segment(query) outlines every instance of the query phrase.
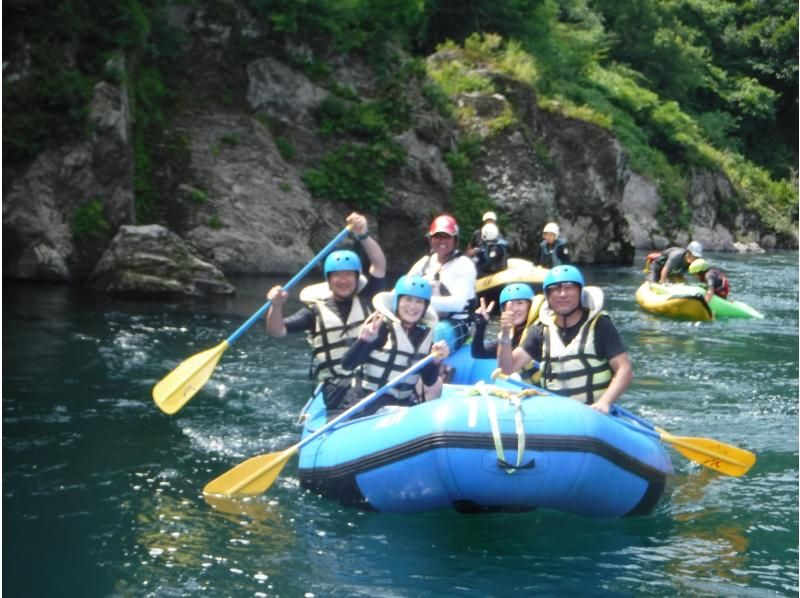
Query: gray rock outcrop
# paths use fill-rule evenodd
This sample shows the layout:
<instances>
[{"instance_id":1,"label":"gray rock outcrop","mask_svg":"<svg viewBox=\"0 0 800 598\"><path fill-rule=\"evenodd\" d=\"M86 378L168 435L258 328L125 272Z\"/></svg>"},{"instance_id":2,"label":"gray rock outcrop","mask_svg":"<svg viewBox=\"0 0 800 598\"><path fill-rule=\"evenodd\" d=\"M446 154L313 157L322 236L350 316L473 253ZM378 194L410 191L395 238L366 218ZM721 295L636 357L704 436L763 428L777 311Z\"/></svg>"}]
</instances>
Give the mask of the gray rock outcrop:
<instances>
[{"instance_id":1,"label":"gray rock outcrop","mask_svg":"<svg viewBox=\"0 0 800 598\"><path fill-rule=\"evenodd\" d=\"M69 281L85 279L98 260L111 237L120 225L134 222L132 145L130 135L130 111L127 92L124 87L101 82L95 86L90 108L89 123L92 132L87 140L42 153L22 175L14 178L3 198L3 275L19 278Z\"/></svg>"},{"instance_id":2,"label":"gray rock outcrop","mask_svg":"<svg viewBox=\"0 0 800 598\"><path fill-rule=\"evenodd\" d=\"M221 271L211 263L201 260L181 238L160 225L122 226L90 276L89 283L95 289L111 293L160 295L167 294L199 295L220 294L226 295L234 293L234 288L225 278Z\"/></svg>"},{"instance_id":3,"label":"gray rock outcrop","mask_svg":"<svg viewBox=\"0 0 800 598\"><path fill-rule=\"evenodd\" d=\"M43 153L22 171L9 171L3 199L3 266L6 277L73 281L91 278L93 286L107 290L164 293L231 292L222 274L295 273L343 227L349 204L312 197L302 177L342 140L321 133L318 108L332 94L347 105L383 98L385 82L369 64L355 56L317 55L302 42L270 37L244 7L233 1L231 19L220 25L205 7L174 7L170 21L192 40L183 89L186 101L178 102L168 135L179 142L182 162L176 167L167 151L154 163L157 204L150 218L166 228L133 230L134 206L131 118L126 87L102 82L95 87L91 107L92 132L85 140ZM664 233L658 224L660 198L657 185L633 170L623 146L607 129L540 106L532 88L482 65L471 74L490 79L493 90L488 93L467 92L454 99L467 116L459 122L440 113L427 93L425 77L410 77L392 92L401 94L411 114L406 130L392 130L391 140L405 152L405 164L381 177L388 199L369 213L370 228L383 247L393 272L405 270L427 249L425 233L432 216L453 209L454 173L447 167L447 156L467 133L482 138L480 154L472 160L473 174L510 225L506 232L515 257L533 257L545 222L558 221L576 262L630 264L636 249L660 248L697 239L708 249L732 251L757 244L772 248L780 239L764 233L757 214L738 208L735 187L719 172L691 172L687 201L692 219L687 231ZM237 39L258 40L259 55L234 70L226 60L226 47ZM312 79L291 63L324 61L331 75ZM136 252L130 240L135 233L147 247L168 238L170 252ZM459 51L451 49L428 57L429 66L460 59Z\"/></svg>"}]
</instances>

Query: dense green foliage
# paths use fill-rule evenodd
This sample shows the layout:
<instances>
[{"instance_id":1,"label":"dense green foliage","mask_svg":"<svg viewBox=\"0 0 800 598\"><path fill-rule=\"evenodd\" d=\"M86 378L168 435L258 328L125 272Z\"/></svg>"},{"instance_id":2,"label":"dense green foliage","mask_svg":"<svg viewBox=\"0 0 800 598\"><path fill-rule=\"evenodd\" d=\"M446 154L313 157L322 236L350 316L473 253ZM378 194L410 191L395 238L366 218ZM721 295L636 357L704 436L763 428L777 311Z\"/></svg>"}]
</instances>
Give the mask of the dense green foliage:
<instances>
[{"instance_id":1,"label":"dense green foliage","mask_svg":"<svg viewBox=\"0 0 800 598\"><path fill-rule=\"evenodd\" d=\"M79 239L101 234L109 232L110 227L103 215L102 208L102 204L100 200L94 199L78 209L75 213L73 218L72 227L73 235Z\"/></svg>"},{"instance_id":2,"label":"dense green foliage","mask_svg":"<svg viewBox=\"0 0 800 598\"><path fill-rule=\"evenodd\" d=\"M400 165L403 156L390 137L405 127L411 118L402 92L409 77L422 77L421 61L398 62L397 47L425 56L436 48L461 49L474 63L483 60L534 87L541 107L595 123L613 131L627 149L635 169L658 183L663 198L661 225L668 230L685 227L691 217L685 200L692 168L719 167L736 184L741 203L758 211L767 225L779 232L795 231L797 222L798 4L781 0L312 0L242 0L273 39L299 40L312 51L282 56L337 94L319 110L317 123L333 147L304 177L314 194L370 209L385 201L382 176ZM10 0L4 4L4 56L18 77L4 77L3 164L24 164L51 144L86 134L87 101L97 79L120 79L108 59L124 54L126 81L134 101L135 188L138 218L145 221L157 205L157 165L165 160L154 148L162 148L172 160L186 153L181 140L168 137L169 112L181 92L176 65L189 47L167 19L167 0L125 0L119 3L96 0L37 1ZM382 77L385 94L366 102L331 78L326 59L336 53L352 53L368 60ZM482 89L488 82L453 63L430 73L436 84L425 84L424 95L432 106L464 118L447 98L466 90ZM460 168L468 142L447 158L457 181L454 203L468 223L485 204L484 192L470 183L469 168ZM194 0L207 11L207 21L233 22L236 13L227 2ZM229 53L245 55L253 42L234 35ZM280 151L290 158L294 149L284 140ZM514 120L511 114L496 122L498 130Z\"/></svg>"},{"instance_id":3,"label":"dense green foliage","mask_svg":"<svg viewBox=\"0 0 800 598\"><path fill-rule=\"evenodd\" d=\"M13 82L4 78L3 103L3 164L15 164L27 162L48 147L79 138L87 133L88 103L94 83L103 79L128 85L134 112L133 142L136 171L134 183L138 220L146 219L156 202L152 184L154 161L151 148L160 143L167 128L170 105L176 96L170 69L181 52L181 34L167 25L163 0L126 0L122 2L107 2L103 0L66 1L48 0L32 3L21 0L11 0L3 4L3 56L26 57L21 61L29 63L29 72ZM124 56L125 68L117 67L119 56Z\"/></svg>"}]
</instances>

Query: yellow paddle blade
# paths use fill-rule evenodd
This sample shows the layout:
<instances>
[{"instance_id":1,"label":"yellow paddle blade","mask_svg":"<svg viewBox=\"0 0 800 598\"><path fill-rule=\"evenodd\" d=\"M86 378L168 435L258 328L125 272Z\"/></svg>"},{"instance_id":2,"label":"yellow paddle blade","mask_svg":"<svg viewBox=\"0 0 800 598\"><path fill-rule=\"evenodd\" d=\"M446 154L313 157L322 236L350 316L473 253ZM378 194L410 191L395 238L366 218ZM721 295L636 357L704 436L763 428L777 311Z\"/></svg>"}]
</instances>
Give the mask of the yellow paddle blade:
<instances>
[{"instance_id":1,"label":"yellow paddle blade","mask_svg":"<svg viewBox=\"0 0 800 598\"><path fill-rule=\"evenodd\" d=\"M210 482L203 489L203 494L220 494L224 495L243 494L255 495L265 492L272 484L288 461L298 450L296 445L282 451L256 456L246 460Z\"/></svg>"},{"instance_id":2,"label":"yellow paddle blade","mask_svg":"<svg viewBox=\"0 0 800 598\"><path fill-rule=\"evenodd\" d=\"M727 475L738 477L747 473L756 461L756 455L749 451L708 438L686 437L673 436L664 430L656 427L655 429L660 433L662 440L673 445L677 451L689 459L699 464Z\"/></svg>"},{"instance_id":3,"label":"yellow paddle blade","mask_svg":"<svg viewBox=\"0 0 800 598\"><path fill-rule=\"evenodd\" d=\"M200 390L210 377L223 352L229 347L228 341L224 341L213 348L194 355L184 361L153 387L152 395L155 402L162 411L168 414L174 414Z\"/></svg>"}]
</instances>

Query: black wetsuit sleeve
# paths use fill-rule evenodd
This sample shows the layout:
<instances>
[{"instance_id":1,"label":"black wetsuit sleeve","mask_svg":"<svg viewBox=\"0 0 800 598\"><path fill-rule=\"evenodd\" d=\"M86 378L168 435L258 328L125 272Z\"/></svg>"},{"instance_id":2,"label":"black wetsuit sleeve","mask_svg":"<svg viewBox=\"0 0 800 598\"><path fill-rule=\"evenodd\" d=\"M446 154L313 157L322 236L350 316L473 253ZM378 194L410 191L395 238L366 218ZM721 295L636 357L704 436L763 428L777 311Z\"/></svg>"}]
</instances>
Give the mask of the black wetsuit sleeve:
<instances>
[{"instance_id":1,"label":"black wetsuit sleeve","mask_svg":"<svg viewBox=\"0 0 800 598\"><path fill-rule=\"evenodd\" d=\"M422 370L420 374L423 382L426 386L430 386L435 383L439 373L439 365L434 363L428 363Z\"/></svg>"},{"instance_id":2,"label":"black wetsuit sleeve","mask_svg":"<svg viewBox=\"0 0 800 598\"><path fill-rule=\"evenodd\" d=\"M388 336L388 330L385 322L382 322L377 338L370 342L365 341L359 338L352 344L342 358L342 367L347 370L352 370L366 361L372 351L384 345Z\"/></svg>"},{"instance_id":3,"label":"black wetsuit sleeve","mask_svg":"<svg viewBox=\"0 0 800 598\"><path fill-rule=\"evenodd\" d=\"M307 307L303 307L290 316L284 319L284 326L286 327L287 333L292 333L304 331L314 331L316 319L311 309Z\"/></svg>"},{"instance_id":4,"label":"black wetsuit sleeve","mask_svg":"<svg viewBox=\"0 0 800 598\"><path fill-rule=\"evenodd\" d=\"M375 294L386 289L386 278L384 277L377 278L372 276L367 276L367 283L359 294L360 296L364 298L371 308L371 301Z\"/></svg>"},{"instance_id":5,"label":"black wetsuit sleeve","mask_svg":"<svg viewBox=\"0 0 800 598\"><path fill-rule=\"evenodd\" d=\"M486 330L488 323L482 316L477 316L475 321L476 325L471 347L471 356L476 359L483 358L496 358L497 347L497 343L491 343L487 346L484 339Z\"/></svg>"}]
</instances>

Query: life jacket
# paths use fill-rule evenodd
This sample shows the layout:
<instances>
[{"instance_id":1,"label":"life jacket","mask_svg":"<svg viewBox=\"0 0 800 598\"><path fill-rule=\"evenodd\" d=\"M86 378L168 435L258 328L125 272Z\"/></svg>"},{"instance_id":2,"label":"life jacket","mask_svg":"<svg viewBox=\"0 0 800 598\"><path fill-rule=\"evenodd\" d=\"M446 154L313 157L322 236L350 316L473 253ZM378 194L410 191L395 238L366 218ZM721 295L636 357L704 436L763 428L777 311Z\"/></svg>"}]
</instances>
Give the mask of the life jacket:
<instances>
[{"instance_id":1,"label":"life jacket","mask_svg":"<svg viewBox=\"0 0 800 598\"><path fill-rule=\"evenodd\" d=\"M542 306L539 315L541 329L543 336L541 386L560 394L590 404L605 391L609 384L613 374L607 360L598 356L596 351L594 331L598 318L606 313L602 311L603 299L602 290L596 287L585 287L582 292L582 306L589 309L588 316L576 335L568 345L564 346L555 323L555 313L547 306Z\"/></svg>"},{"instance_id":2,"label":"life jacket","mask_svg":"<svg viewBox=\"0 0 800 598\"><path fill-rule=\"evenodd\" d=\"M513 346L521 346L527 337L530 329L538 320L540 311L545 299L546 298L542 293L533 297L524 328L519 339ZM527 364L523 365L519 373L522 381L539 386L541 375L538 364L531 360Z\"/></svg>"},{"instance_id":3,"label":"life jacket","mask_svg":"<svg viewBox=\"0 0 800 598\"><path fill-rule=\"evenodd\" d=\"M352 372L341 367L342 359L347 350L358 338L361 326L371 312L370 306L357 294L352 297L352 305L346 321L342 321L327 283L320 283L303 289L300 295L301 301L305 302L314 314L316 322L315 329L307 336L312 349L312 365L310 376L320 382L333 378L338 379L352 376Z\"/></svg>"},{"instance_id":4,"label":"life jacket","mask_svg":"<svg viewBox=\"0 0 800 598\"><path fill-rule=\"evenodd\" d=\"M729 282L727 277L724 272L716 268L712 268L708 271L712 273L717 277L717 280L721 281L720 285L713 288L714 294L722 298L727 298L730 290L729 287Z\"/></svg>"},{"instance_id":5,"label":"life jacket","mask_svg":"<svg viewBox=\"0 0 800 598\"><path fill-rule=\"evenodd\" d=\"M435 312L429 307L417 326L424 330L424 335L417 346L413 345L400 320L392 311L393 292L377 293L373 300L374 307L383 317L388 329L387 339L383 347L372 351L362 368L362 388L370 393L386 385L386 383L415 363L428 356L433 343L434 329L437 319ZM416 373L407 376L399 383L385 393L400 402L412 402L415 390L415 386L420 374Z\"/></svg>"},{"instance_id":6,"label":"life jacket","mask_svg":"<svg viewBox=\"0 0 800 598\"><path fill-rule=\"evenodd\" d=\"M659 251L655 251L657 252L652 252L647 255L643 269L643 272L649 273L651 268L650 267L652 262L660 258L663 253Z\"/></svg>"},{"instance_id":7,"label":"life jacket","mask_svg":"<svg viewBox=\"0 0 800 598\"><path fill-rule=\"evenodd\" d=\"M444 263L439 265L438 269L434 273L432 263L433 253L429 254L422 267L422 269L418 274L430 282L439 281L439 292L441 296L451 296L451 293L442 279L442 273L447 265L462 256L469 260L457 248ZM474 312L477 304L477 300L474 296L470 299L468 299L463 309L458 312L450 312L438 314L439 319L467 320L471 323L474 319Z\"/></svg>"},{"instance_id":8,"label":"life jacket","mask_svg":"<svg viewBox=\"0 0 800 598\"><path fill-rule=\"evenodd\" d=\"M479 275L483 275L495 273L506 269L509 251L507 242L501 238L497 240L489 242L484 241L479 247L476 252L474 258Z\"/></svg>"},{"instance_id":9,"label":"life jacket","mask_svg":"<svg viewBox=\"0 0 800 598\"><path fill-rule=\"evenodd\" d=\"M566 245L565 241L561 239L556 239L551 249L545 240L540 243L540 255L539 253L540 266L548 268L552 268L559 265L562 265L562 261L557 252L559 248Z\"/></svg>"}]
</instances>

